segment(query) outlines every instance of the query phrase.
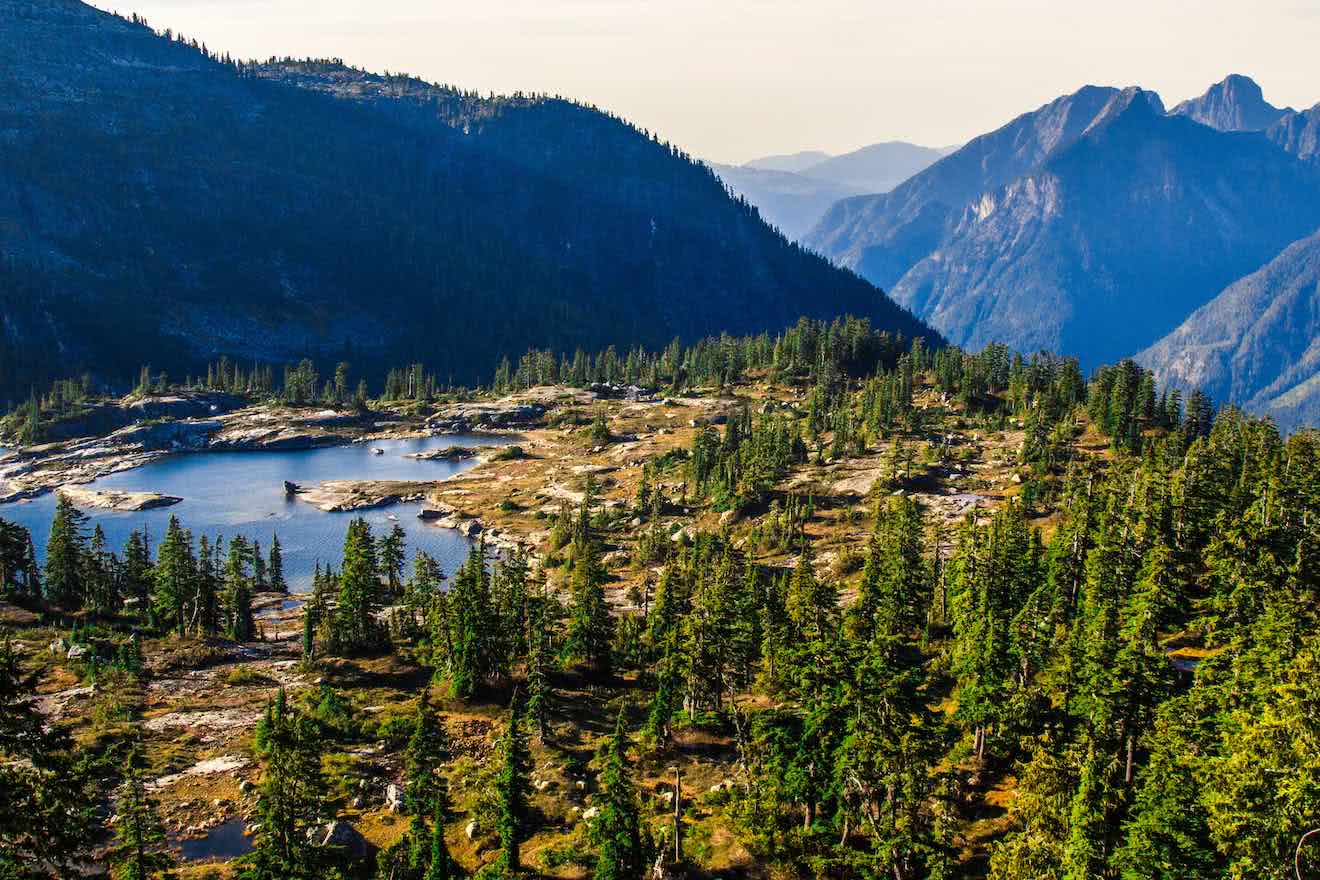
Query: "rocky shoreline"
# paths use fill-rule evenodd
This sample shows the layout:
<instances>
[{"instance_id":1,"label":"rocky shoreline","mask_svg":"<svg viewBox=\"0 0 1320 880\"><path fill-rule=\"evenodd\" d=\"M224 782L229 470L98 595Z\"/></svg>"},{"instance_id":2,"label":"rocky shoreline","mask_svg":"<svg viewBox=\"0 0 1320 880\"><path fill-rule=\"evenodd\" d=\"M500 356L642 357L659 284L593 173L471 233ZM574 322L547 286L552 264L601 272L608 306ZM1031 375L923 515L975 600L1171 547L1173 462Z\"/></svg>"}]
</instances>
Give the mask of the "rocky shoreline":
<instances>
[{"instance_id":1,"label":"rocky shoreline","mask_svg":"<svg viewBox=\"0 0 1320 880\"><path fill-rule=\"evenodd\" d=\"M58 423L58 441L24 448L0 449L0 505L32 499L63 487L80 485L181 452L309 450L371 440L412 438L464 432L488 432L495 436L540 423L546 412L546 406L509 399L476 404L466 403L443 405L428 415L410 415L386 409L369 413L263 403L241 406L242 400L230 395L195 393L149 398L130 398L90 406L85 419L68 419ZM441 451L429 458L456 460L480 453Z\"/></svg>"},{"instance_id":2,"label":"rocky shoreline","mask_svg":"<svg viewBox=\"0 0 1320 880\"><path fill-rule=\"evenodd\" d=\"M85 509L89 508L121 512L135 512L168 507L180 503L183 499L179 497L150 492L132 492L109 490L94 490L78 486L61 486L56 490L58 494L70 501L74 506Z\"/></svg>"},{"instance_id":3,"label":"rocky shoreline","mask_svg":"<svg viewBox=\"0 0 1320 880\"><path fill-rule=\"evenodd\" d=\"M437 485L434 481L360 480L331 480L309 487L286 481L284 485L286 493L291 497L312 505L325 512L344 512L365 510L389 506L396 504L423 500Z\"/></svg>"}]
</instances>

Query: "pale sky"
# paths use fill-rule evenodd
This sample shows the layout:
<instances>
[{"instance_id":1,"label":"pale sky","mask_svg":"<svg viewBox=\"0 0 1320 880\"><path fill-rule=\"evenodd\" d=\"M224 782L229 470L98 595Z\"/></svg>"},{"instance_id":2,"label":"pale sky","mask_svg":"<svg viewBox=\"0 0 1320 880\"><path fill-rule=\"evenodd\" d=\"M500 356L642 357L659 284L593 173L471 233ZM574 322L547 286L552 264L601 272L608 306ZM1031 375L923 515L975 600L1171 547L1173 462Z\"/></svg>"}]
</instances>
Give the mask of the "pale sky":
<instances>
[{"instance_id":1,"label":"pale sky","mask_svg":"<svg viewBox=\"0 0 1320 880\"><path fill-rule=\"evenodd\" d=\"M1302 108L1320 102L1320 0L912 0L902 2L851 0L383 0L95 0L99 7L144 15L156 29L170 27L239 57L331 56L370 70L403 72L481 92L537 91L563 95L610 110L701 157L734 163L773 153L819 148L836 154L882 140L905 140L936 146L960 143L1084 84L1142 85L1159 92L1169 107L1232 72L1251 75L1274 104Z\"/></svg>"}]
</instances>

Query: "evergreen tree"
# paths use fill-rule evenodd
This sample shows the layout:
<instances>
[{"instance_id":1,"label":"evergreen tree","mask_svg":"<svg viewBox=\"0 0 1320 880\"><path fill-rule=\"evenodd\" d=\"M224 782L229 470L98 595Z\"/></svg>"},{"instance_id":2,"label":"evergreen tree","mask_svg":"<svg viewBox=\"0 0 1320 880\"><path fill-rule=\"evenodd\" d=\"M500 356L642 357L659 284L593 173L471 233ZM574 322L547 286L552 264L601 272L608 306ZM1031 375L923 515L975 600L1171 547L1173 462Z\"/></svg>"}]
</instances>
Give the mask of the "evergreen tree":
<instances>
[{"instance_id":1,"label":"evergreen tree","mask_svg":"<svg viewBox=\"0 0 1320 880\"><path fill-rule=\"evenodd\" d=\"M57 504L47 544L44 583L46 600L53 606L66 610L76 610L82 607L86 597L84 579L86 568L84 561L86 539L85 530L87 517L62 494L57 493Z\"/></svg>"},{"instance_id":2,"label":"evergreen tree","mask_svg":"<svg viewBox=\"0 0 1320 880\"><path fill-rule=\"evenodd\" d=\"M267 566L268 589L273 592L288 594L289 589L285 578L281 544L277 534L273 534Z\"/></svg>"},{"instance_id":3,"label":"evergreen tree","mask_svg":"<svg viewBox=\"0 0 1320 880\"><path fill-rule=\"evenodd\" d=\"M406 779L405 804L412 814L425 816L433 792L439 784L438 775L445 762L450 756L450 745L448 735L442 720L438 718L430 702L428 689L424 688L420 694L417 718L405 752L405 765Z\"/></svg>"},{"instance_id":4,"label":"evergreen tree","mask_svg":"<svg viewBox=\"0 0 1320 880\"><path fill-rule=\"evenodd\" d=\"M115 840L109 855L115 880L149 880L173 877L174 858L167 847L167 835L157 812L157 805L146 788L142 775L139 749L135 744L131 749L125 764L125 779L118 792L116 801Z\"/></svg>"},{"instance_id":5,"label":"evergreen tree","mask_svg":"<svg viewBox=\"0 0 1320 880\"><path fill-rule=\"evenodd\" d=\"M530 643L526 666L526 672L528 692L527 713L538 741L544 742L548 736L550 703L553 697L549 676L550 651L549 612L545 606L547 602L543 599L537 603L532 619Z\"/></svg>"},{"instance_id":6,"label":"evergreen tree","mask_svg":"<svg viewBox=\"0 0 1320 880\"><path fill-rule=\"evenodd\" d=\"M406 535L401 526L395 522L388 534L380 542L379 560L381 569L386 578L388 590L391 596L399 596L402 592L402 576L406 555Z\"/></svg>"},{"instance_id":7,"label":"evergreen tree","mask_svg":"<svg viewBox=\"0 0 1320 880\"><path fill-rule=\"evenodd\" d=\"M445 826L448 810L447 786L442 782L436 786L432 802L432 821L429 860L423 880L458 880L464 875L450 854L445 839Z\"/></svg>"},{"instance_id":8,"label":"evergreen tree","mask_svg":"<svg viewBox=\"0 0 1320 880\"><path fill-rule=\"evenodd\" d=\"M269 706L257 729L255 748L263 763L263 777L258 789L257 811L260 827L254 842L254 852L240 875L245 880L313 880L322 876L321 853L312 838L326 817L326 788L321 768L320 733L313 721L289 708L283 689Z\"/></svg>"},{"instance_id":9,"label":"evergreen tree","mask_svg":"<svg viewBox=\"0 0 1320 880\"><path fill-rule=\"evenodd\" d=\"M591 834L597 846L597 858L593 880L629 880L643 876L647 866L647 856L636 790L628 772L626 757L627 742L621 711L616 720L616 728L606 747L601 778L600 811L591 827Z\"/></svg>"},{"instance_id":10,"label":"evergreen tree","mask_svg":"<svg viewBox=\"0 0 1320 880\"><path fill-rule=\"evenodd\" d=\"M498 744L500 767L495 782L497 809L496 830L500 839L500 864L506 874L515 875L521 871L520 846L529 836L530 815L528 800L530 781L531 757L523 727L522 709L515 694L506 729Z\"/></svg>"},{"instance_id":11,"label":"evergreen tree","mask_svg":"<svg viewBox=\"0 0 1320 880\"><path fill-rule=\"evenodd\" d=\"M350 655L364 653L379 647L384 638L375 615L380 606L379 566L375 543L366 519L356 518L349 525L345 539L342 568L339 577L339 590L334 622L335 648L338 652Z\"/></svg>"},{"instance_id":12,"label":"evergreen tree","mask_svg":"<svg viewBox=\"0 0 1320 880\"><path fill-rule=\"evenodd\" d=\"M455 576L452 589L443 603L434 606L433 644L444 649L443 665L437 663L437 674L443 669L448 673L450 692L456 697L467 699L474 695L478 688L498 671L498 638L495 629L495 615L492 606L484 543L479 543L472 548L464 565Z\"/></svg>"},{"instance_id":13,"label":"evergreen tree","mask_svg":"<svg viewBox=\"0 0 1320 880\"><path fill-rule=\"evenodd\" d=\"M221 601L222 580L219 538L214 545L204 535L199 539L196 576L197 590L194 605L195 630L202 635L214 635L219 632L222 614Z\"/></svg>"},{"instance_id":14,"label":"evergreen tree","mask_svg":"<svg viewBox=\"0 0 1320 880\"><path fill-rule=\"evenodd\" d=\"M247 569L249 558L260 558L241 536L235 536L230 542L226 564L225 587L226 596L227 634L232 640L239 642L251 641L256 634L251 604L253 585Z\"/></svg>"},{"instance_id":15,"label":"evergreen tree","mask_svg":"<svg viewBox=\"0 0 1320 880\"><path fill-rule=\"evenodd\" d=\"M191 537L181 526L176 517L172 515L167 526L165 537L160 545L154 572L155 587L153 597L153 606L157 619L174 627L181 638L186 634L191 610L191 601L196 593L196 561L193 556Z\"/></svg>"},{"instance_id":16,"label":"evergreen tree","mask_svg":"<svg viewBox=\"0 0 1320 880\"><path fill-rule=\"evenodd\" d=\"M591 530L589 508L591 492L584 497L578 516L573 547L573 568L570 578L571 607L566 638L567 656L573 661L586 663L602 674L608 674L611 667L610 649L613 639L613 622L604 593L605 572L600 561L599 547Z\"/></svg>"},{"instance_id":17,"label":"evergreen tree","mask_svg":"<svg viewBox=\"0 0 1320 880\"><path fill-rule=\"evenodd\" d=\"M72 740L63 726L49 725L32 698L36 695L20 676L18 660L9 640L0 644L0 793L0 877L22 880L57 880L77 874L90 857L87 851L97 829L94 768L87 756L76 751Z\"/></svg>"}]
</instances>

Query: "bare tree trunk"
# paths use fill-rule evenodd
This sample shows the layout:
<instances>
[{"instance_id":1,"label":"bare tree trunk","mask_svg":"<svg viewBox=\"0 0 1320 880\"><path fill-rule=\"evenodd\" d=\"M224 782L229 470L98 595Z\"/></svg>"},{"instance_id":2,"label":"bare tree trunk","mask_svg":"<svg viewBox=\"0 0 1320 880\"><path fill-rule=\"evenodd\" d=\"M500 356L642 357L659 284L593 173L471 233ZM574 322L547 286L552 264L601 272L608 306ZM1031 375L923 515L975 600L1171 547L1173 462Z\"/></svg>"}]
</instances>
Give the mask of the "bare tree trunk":
<instances>
[{"instance_id":1,"label":"bare tree trunk","mask_svg":"<svg viewBox=\"0 0 1320 880\"><path fill-rule=\"evenodd\" d=\"M679 767L674 766L674 814L673 818L674 824L674 860L677 865L682 862L681 836L681 779Z\"/></svg>"}]
</instances>

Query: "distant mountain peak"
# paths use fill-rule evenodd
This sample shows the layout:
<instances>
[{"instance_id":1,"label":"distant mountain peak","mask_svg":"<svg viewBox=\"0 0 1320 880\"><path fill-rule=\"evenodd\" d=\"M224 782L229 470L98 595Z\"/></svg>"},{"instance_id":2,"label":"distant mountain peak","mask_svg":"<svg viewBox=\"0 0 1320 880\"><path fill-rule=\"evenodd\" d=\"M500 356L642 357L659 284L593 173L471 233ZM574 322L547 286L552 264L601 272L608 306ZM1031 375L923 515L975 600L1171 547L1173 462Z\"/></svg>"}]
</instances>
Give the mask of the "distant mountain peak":
<instances>
[{"instance_id":1,"label":"distant mountain peak","mask_svg":"<svg viewBox=\"0 0 1320 880\"><path fill-rule=\"evenodd\" d=\"M758 170L794 173L799 173L830 159L832 155L826 152L817 150L808 150L790 154L781 154L762 157L744 162L742 167Z\"/></svg>"},{"instance_id":2,"label":"distant mountain peak","mask_svg":"<svg viewBox=\"0 0 1320 880\"><path fill-rule=\"evenodd\" d=\"M1265 100L1260 86L1250 77L1239 74L1232 74L1213 85L1201 96L1182 102L1170 112L1174 115L1183 115L1222 131L1261 131L1273 125L1292 110L1275 107Z\"/></svg>"},{"instance_id":3,"label":"distant mountain peak","mask_svg":"<svg viewBox=\"0 0 1320 880\"><path fill-rule=\"evenodd\" d=\"M1165 108L1161 98L1157 93L1135 86L1130 86L1114 93L1106 105L1096 116L1086 130L1090 131L1096 129L1120 117L1127 116L1146 119L1165 115Z\"/></svg>"}]
</instances>

